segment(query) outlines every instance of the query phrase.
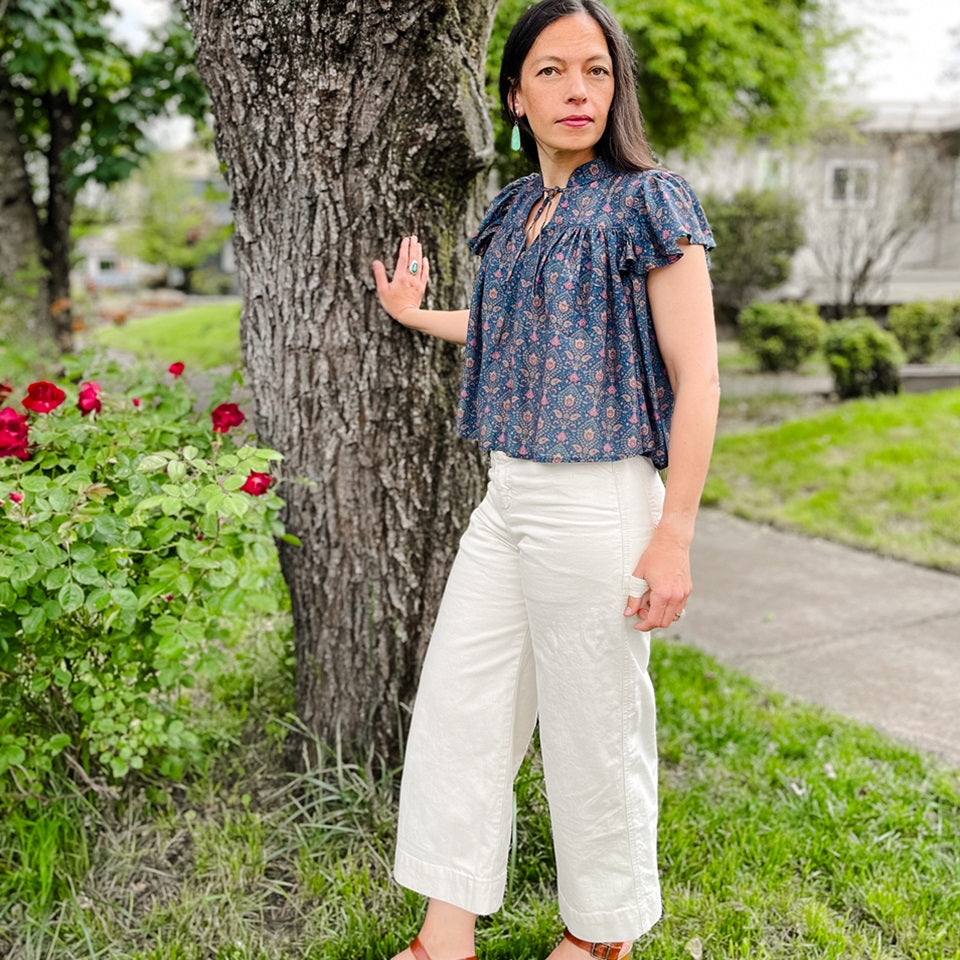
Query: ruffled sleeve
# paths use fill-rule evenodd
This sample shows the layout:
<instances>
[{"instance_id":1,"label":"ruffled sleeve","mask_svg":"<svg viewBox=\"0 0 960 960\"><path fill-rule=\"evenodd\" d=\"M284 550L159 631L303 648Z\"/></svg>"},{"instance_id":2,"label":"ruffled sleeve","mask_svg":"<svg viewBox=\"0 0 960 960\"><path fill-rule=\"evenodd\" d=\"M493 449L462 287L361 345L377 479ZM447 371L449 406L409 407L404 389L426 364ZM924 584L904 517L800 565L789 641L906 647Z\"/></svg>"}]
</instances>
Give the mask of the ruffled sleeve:
<instances>
[{"instance_id":1,"label":"ruffled sleeve","mask_svg":"<svg viewBox=\"0 0 960 960\"><path fill-rule=\"evenodd\" d=\"M468 246L473 254L482 256L502 223L521 188L527 178L521 178L506 185L495 197L488 208L475 234L468 239Z\"/></svg>"},{"instance_id":2,"label":"ruffled sleeve","mask_svg":"<svg viewBox=\"0 0 960 960\"><path fill-rule=\"evenodd\" d=\"M680 175L664 170L652 170L641 173L624 199L626 209L624 219L626 233L621 252L621 268L644 273L652 269L674 263L684 255L677 241L684 237L692 244L702 245L707 252L715 247L713 236L700 202L688 184Z\"/></svg>"}]
</instances>

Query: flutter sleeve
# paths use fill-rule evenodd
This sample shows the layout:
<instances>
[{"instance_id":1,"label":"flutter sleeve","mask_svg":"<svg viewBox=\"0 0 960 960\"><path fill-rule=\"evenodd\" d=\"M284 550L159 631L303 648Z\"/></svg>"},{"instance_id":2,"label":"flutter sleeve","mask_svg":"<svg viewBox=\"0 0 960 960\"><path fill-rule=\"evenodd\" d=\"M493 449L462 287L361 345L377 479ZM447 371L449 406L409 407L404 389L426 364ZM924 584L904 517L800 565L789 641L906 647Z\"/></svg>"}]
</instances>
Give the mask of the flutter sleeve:
<instances>
[{"instance_id":1,"label":"flutter sleeve","mask_svg":"<svg viewBox=\"0 0 960 960\"><path fill-rule=\"evenodd\" d=\"M707 252L715 247L713 236L701 204L687 182L677 174L662 170L653 170L642 173L624 200L627 210L625 215L626 235L621 253L621 268L641 273L676 262L684 255L677 241L684 237L692 244L702 245Z\"/></svg>"},{"instance_id":2,"label":"flutter sleeve","mask_svg":"<svg viewBox=\"0 0 960 960\"><path fill-rule=\"evenodd\" d=\"M521 178L505 186L495 197L488 208L476 232L466 241L472 253L482 257L503 221L520 191L525 178Z\"/></svg>"}]
</instances>

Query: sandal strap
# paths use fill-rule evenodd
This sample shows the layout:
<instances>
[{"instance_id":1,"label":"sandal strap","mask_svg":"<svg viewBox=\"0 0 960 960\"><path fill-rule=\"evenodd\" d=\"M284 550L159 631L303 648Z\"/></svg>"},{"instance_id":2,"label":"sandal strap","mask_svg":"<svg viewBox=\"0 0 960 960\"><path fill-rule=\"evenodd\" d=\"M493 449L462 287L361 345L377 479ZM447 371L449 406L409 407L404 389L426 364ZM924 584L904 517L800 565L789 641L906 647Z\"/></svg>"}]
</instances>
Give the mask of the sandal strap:
<instances>
[{"instance_id":1,"label":"sandal strap","mask_svg":"<svg viewBox=\"0 0 960 960\"><path fill-rule=\"evenodd\" d=\"M410 945L410 949L416 960L432 960L432 959L420 940L418 934ZM465 960L477 960L476 955L462 959Z\"/></svg>"},{"instance_id":2,"label":"sandal strap","mask_svg":"<svg viewBox=\"0 0 960 960\"><path fill-rule=\"evenodd\" d=\"M623 957L629 956L629 952L621 954L625 942L589 942L581 939L572 934L569 929L564 928L564 937L578 947L588 952L590 956L602 960L619 960ZM422 960L429 960L429 958L422 958Z\"/></svg>"}]
</instances>

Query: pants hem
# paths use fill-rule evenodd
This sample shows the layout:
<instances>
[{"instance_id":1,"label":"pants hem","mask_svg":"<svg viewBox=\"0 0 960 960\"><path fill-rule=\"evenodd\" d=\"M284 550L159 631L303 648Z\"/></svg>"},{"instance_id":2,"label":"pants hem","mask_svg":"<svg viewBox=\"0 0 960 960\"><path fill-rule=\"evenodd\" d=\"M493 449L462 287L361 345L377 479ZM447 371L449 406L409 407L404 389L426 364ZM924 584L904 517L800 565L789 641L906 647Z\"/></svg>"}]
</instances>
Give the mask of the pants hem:
<instances>
[{"instance_id":1,"label":"pants hem","mask_svg":"<svg viewBox=\"0 0 960 960\"><path fill-rule=\"evenodd\" d=\"M424 896L446 902L475 914L492 914L502 907L506 878L504 874L492 879L479 878L449 866L430 863L399 850L395 854L393 877L398 884Z\"/></svg>"},{"instance_id":2,"label":"pants hem","mask_svg":"<svg viewBox=\"0 0 960 960\"><path fill-rule=\"evenodd\" d=\"M633 907L614 911L587 913L575 910L565 901L562 895L558 897L560 914L565 924L576 937L593 942L611 942L636 940L651 929L662 918L662 902L659 890Z\"/></svg>"}]
</instances>

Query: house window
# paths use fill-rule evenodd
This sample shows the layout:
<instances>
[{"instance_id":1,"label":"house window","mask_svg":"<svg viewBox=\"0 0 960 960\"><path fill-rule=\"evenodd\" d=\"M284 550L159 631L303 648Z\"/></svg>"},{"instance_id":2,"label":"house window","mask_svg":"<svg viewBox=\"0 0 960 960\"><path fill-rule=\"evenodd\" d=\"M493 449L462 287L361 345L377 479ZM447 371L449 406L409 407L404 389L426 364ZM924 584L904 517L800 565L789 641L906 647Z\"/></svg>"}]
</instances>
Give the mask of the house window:
<instances>
[{"instance_id":1,"label":"house window","mask_svg":"<svg viewBox=\"0 0 960 960\"><path fill-rule=\"evenodd\" d=\"M116 261L109 259L100 259L98 265L100 272L109 272L116 269Z\"/></svg>"},{"instance_id":2,"label":"house window","mask_svg":"<svg viewBox=\"0 0 960 960\"><path fill-rule=\"evenodd\" d=\"M872 206L875 198L876 182L876 166L870 162L850 162L842 161L829 163L827 167L827 205L835 207L863 207Z\"/></svg>"},{"instance_id":3,"label":"house window","mask_svg":"<svg viewBox=\"0 0 960 960\"><path fill-rule=\"evenodd\" d=\"M759 185L761 189L778 190L783 187L784 175L782 157L765 150L760 154L759 171Z\"/></svg>"}]
</instances>

